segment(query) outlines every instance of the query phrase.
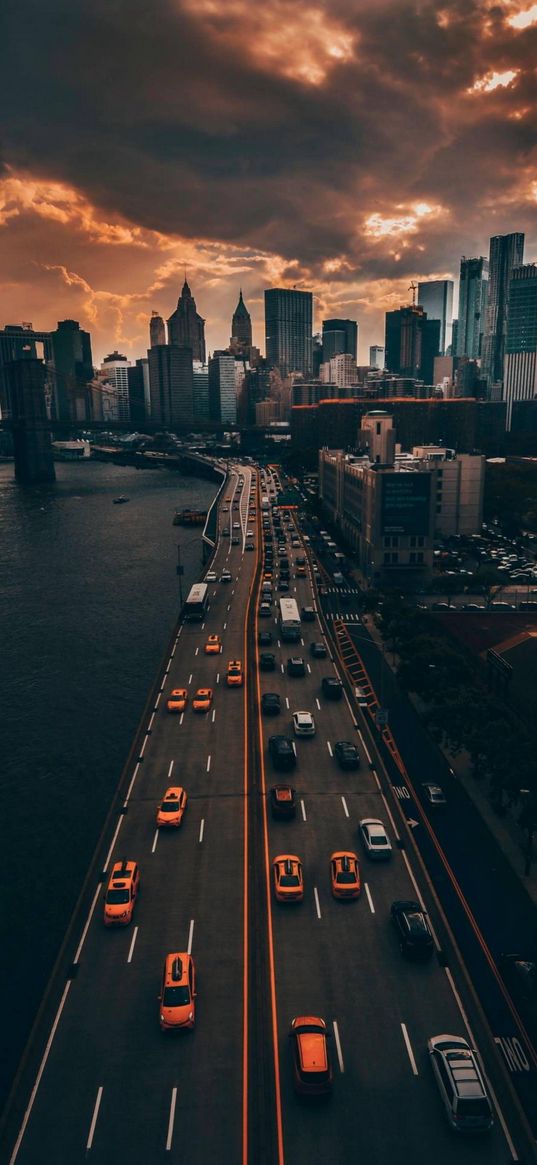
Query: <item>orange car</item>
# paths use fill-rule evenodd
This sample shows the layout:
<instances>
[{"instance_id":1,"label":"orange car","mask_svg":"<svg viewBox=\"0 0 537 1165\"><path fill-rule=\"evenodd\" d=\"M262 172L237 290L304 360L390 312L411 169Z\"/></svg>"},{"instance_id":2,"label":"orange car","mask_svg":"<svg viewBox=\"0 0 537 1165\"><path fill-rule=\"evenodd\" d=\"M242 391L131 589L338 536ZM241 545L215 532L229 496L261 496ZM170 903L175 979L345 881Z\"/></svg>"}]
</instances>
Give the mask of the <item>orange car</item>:
<instances>
[{"instance_id":1,"label":"orange car","mask_svg":"<svg viewBox=\"0 0 537 1165\"><path fill-rule=\"evenodd\" d=\"M329 1035L324 1018L313 1016L298 1016L292 1020L289 1034L292 1040L293 1070L295 1088L300 1094L313 1095L329 1092L332 1087L332 1071L327 1040Z\"/></svg>"},{"instance_id":2,"label":"orange car","mask_svg":"<svg viewBox=\"0 0 537 1165\"><path fill-rule=\"evenodd\" d=\"M213 690L209 688L202 688L198 689L192 702L192 707L195 712L208 712L212 706L213 696Z\"/></svg>"},{"instance_id":3,"label":"orange car","mask_svg":"<svg viewBox=\"0 0 537 1165\"><path fill-rule=\"evenodd\" d=\"M337 898L347 899L359 897L361 890L361 882L358 856L352 851L339 851L331 854L330 863L331 885L333 895Z\"/></svg>"},{"instance_id":4,"label":"orange car","mask_svg":"<svg viewBox=\"0 0 537 1165\"><path fill-rule=\"evenodd\" d=\"M131 922L139 888L140 875L137 863L126 858L115 863L111 872L105 896L104 913L104 922L106 926L117 925L127 925Z\"/></svg>"},{"instance_id":5,"label":"orange car","mask_svg":"<svg viewBox=\"0 0 537 1165\"><path fill-rule=\"evenodd\" d=\"M182 823L183 818L187 805L188 798L185 790L181 787L169 787L157 809L156 820L157 826L170 827L179 827Z\"/></svg>"},{"instance_id":6,"label":"orange car","mask_svg":"<svg viewBox=\"0 0 537 1165\"><path fill-rule=\"evenodd\" d=\"M243 679L242 662L239 660L232 660L228 662L227 676L226 681L228 686L243 686Z\"/></svg>"},{"instance_id":7,"label":"orange car","mask_svg":"<svg viewBox=\"0 0 537 1165\"><path fill-rule=\"evenodd\" d=\"M282 902L301 901L304 896L302 865L300 859L295 855L280 855L275 857L272 864L274 883L274 890L277 900Z\"/></svg>"},{"instance_id":8,"label":"orange car","mask_svg":"<svg viewBox=\"0 0 537 1165\"><path fill-rule=\"evenodd\" d=\"M209 636L204 648L205 654L217 654L221 653L222 649L221 641L219 635L214 634Z\"/></svg>"},{"instance_id":9,"label":"orange car","mask_svg":"<svg viewBox=\"0 0 537 1165\"><path fill-rule=\"evenodd\" d=\"M188 690L183 688L178 688L172 690L167 700L167 711L174 713L179 713L184 711L186 707L188 698Z\"/></svg>"},{"instance_id":10,"label":"orange car","mask_svg":"<svg viewBox=\"0 0 537 1165\"><path fill-rule=\"evenodd\" d=\"M193 959L188 953L180 952L172 952L166 956L164 964L161 993L159 997L160 1005L160 1028L167 1031L186 1029L192 1029L195 1024L195 968Z\"/></svg>"}]
</instances>

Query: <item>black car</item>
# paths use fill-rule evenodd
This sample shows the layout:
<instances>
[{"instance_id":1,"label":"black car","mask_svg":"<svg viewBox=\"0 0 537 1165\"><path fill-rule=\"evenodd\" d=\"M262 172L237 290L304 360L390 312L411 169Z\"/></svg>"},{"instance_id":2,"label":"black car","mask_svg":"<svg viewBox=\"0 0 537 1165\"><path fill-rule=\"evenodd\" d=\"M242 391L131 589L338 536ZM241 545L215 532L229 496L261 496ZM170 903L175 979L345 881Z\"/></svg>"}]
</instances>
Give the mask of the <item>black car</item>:
<instances>
[{"instance_id":1,"label":"black car","mask_svg":"<svg viewBox=\"0 0 537 1165\"><path fill-rule=\"evenodd\" d=\"M519 953L500 955L498 961L504 980L513 999L523 1015L530 1022L537 1022L537 964L533 959Z\"/></svg>"},{"instance_id":2,"label":"black car","mask_svg":"<svg viewBox=\"0 0 537 1165\"><path fill-rule=\"evenodd\" d=\"M284 578L279 581L278 590L283 593L289 591L289 583L287 579Z\"/></svg>"},{"instance_id":3,"label":"black car","mask_svg":"<svg viewBox=\"0 0 537 1165\"><path fill-rule=\"evenodd\" d=\"M298 656L288 658L287 663L287 674L290 676L305 676L305 664L303 658Z\"/></svg>"},{"instance_id":4,"label":"black car","mask_svg":"<svg viewBox=\"0 0 537 1165\"><path fill-rule=\"evenodd\" d=\"M260 653L259 662L259 669L265 671L274 671L276 666L276 661L274 653L266 652Z\"/></svg>"},{"instance_id":5,"label":"black car","mask_svg":"<svg viewBox=\"0 0 537 1165\"><path fill-rule=\"evenodd\" d=\"M311 606L303 606L301 609L301 620L310 622L315 621L316 615L314 608Z\"/></svg>"},{"instance_id":6,"label":"black car","mask_svg":"<svg viewBox=\"0 0 537 1165\"><path fill-rule=\"evenodd\" d=\"M269 754L276 769L283 770L288 770L295 767L297 762L295 745L292 739L283 735L269 736L268 745Z\"/></svg>"},{"instance_id":7,"label":"black car","mask_svg":"<svg viewBox=\"0 0 537 1165\"><path fill-rule=\"evenodd\" d=\"M326 658L328 653L327 649L325 644L321 642L315 642L310 645L310 655L315 658Z\"/></svg>"},{"instance_id":8,"label":"black car","mask_svg":"<svg viewBox=\"0 0 537 1165\"><path fill-rule=\"evenodd\" d=\"M261 646L270 646L272 643L272 633L269 631L260 631L258 634L258 644Z\"/></svg>"},{"instance_id":9,"label":"black car","mask_svg":"<svg viewBox=\"0 0 537 1165\"><path fill-rule=\"evenodd\" d=\"M269 792L272 817L279 819L293 819L296 815L296 796L295 789L291 786L287 784L278 784L271 787Z\"/></svg>"},{"instance_id":10,"label":"black car","mask_svg":"<svg viewBox=\"0 0 537 1165\"><path fill-rule=\"evenodd\" d=\"M339 700L342 698L343 690L341 681L332 675L328 677L323 677L321 683L322 693L325 698L333 700Z\"/></svg>"},{"instance_id":11,"label":"black car","mask_svg":"<svg viewBox=\"0 0 537 1165\"><path fill-rule=\"evenodd\" d=\"M344 741L339 741L335 743L334 754L339 764L342 769L358 769L360 766L360 757L358 749L356 745L350 742Z\"/></svg>"},{"instance_id":12,"label":"black car","mask_svg":"<svg viewBox=\"0 0 537 1165\"><path fill-rule=\"evenodd\" d=\"M261 707L264 715L276 715L280 713L281 705L281 699L279 695L280 694L268 692L262 694L261 701Z\"/></svg>"},{"instance_id":13,"label":"black car","mask_svg":"<svg viewBox=\"0 0 537 1165\"><path fill-rule=\"evenodd\" d=\"M427 919L426 914L418 902L413 900L399 900L392 903L391 908L391 917L397 931L401 953L417 959L427 959L431 957L434 947L433 937Z\"/></svg>"},{"instance_id":14,"label":"black car","mask_svg":"<svg viewBox=\"0 0 537 1165\"><path fill-rule=\"evenodd\" d=\"M288 568L281 569L280 567L280 581L289 581L290 573Z\"/></svg>"}]
</instances>

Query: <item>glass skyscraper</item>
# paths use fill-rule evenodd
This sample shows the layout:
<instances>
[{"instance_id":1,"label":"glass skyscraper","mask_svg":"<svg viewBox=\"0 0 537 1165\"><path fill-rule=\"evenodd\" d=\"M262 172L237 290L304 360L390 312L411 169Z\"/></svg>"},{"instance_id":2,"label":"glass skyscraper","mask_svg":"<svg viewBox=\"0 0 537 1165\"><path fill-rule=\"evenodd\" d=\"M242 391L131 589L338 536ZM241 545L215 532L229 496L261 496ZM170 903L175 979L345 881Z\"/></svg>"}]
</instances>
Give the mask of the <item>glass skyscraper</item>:
<instances>
[{"instance_id":1,"label":"glass skyscraper","mask_svg":"<svg viewBox=\"0 0 537 1165\"><path fill-rule=\"evenodd\" d=\"M269 367L278 368L282 377L296 371L310 376L312 371L312 331L313 297L311 292L277 288L265 290L265 324L266 356Z\"/></svg>"},{"instance_id":2,"label":"glass skyscraper","mask_svg":"<svg viewBox=\"0 0 537 1165\"><path fill-rule=\"evenodd\" d=\"M509 309L505 349L504 386L503 396L507 403L506 422L506 430L511 428L512 409L514 401L534 399L537 395L537 264L527 264L515 268L512 273L509 288Z\"/></svg>"},{"instance_id":3,"label":"glass skyscraper","mask_svg":"<svg viewBox=\"0 0 537 1165\"><path fill-rule=\"evenodd\" d=\"M457 338L453 353L457 356L465 356L471 359L478 359L481 355L481 347L487 301L489 264L485 257L469 258L462 256L460 267L459 300Z\"/></svg>"},{"instance_id":4,"label":"glass skyscraper","mask_svg":"<svg viewBox=\"0 0 537 1165\"><path fill-rule=\"evenodd\" d=\"M418 304L422 306L427 315L428 320L440 320L440 331L439 354L444 355L451 344L452 336L453 298L453 280L438 280L418 283Z\"/></svg>"},{"instance_id":5,"label":"glass skyscraper","mask_svg":"<svg viewBox=\"0 0 537 1165\"><path fill-rule=\"evenodd\" d=\"M524 233L517 232L503 236L495 236L490 239L489 272L489 283L485 325L482 348L482 372L490 386L503 382L505 344L507 325L510 282L513 268L523 265Z\"/></svg>"}]
</instances>

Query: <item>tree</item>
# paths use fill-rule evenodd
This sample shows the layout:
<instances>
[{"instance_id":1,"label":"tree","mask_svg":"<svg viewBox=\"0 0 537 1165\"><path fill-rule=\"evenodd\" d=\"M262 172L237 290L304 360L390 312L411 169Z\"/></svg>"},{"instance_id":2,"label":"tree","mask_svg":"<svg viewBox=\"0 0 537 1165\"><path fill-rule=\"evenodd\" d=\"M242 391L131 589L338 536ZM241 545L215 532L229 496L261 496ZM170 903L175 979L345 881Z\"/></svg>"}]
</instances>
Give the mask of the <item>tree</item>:
<instances>
[{"instance_id":1,"label":"tree","mask_svg":"<svg viewBox=\"0 0 537 1165\"><path fill-rule=\"evenodd\" d=\"M495 594L501 591L506 581L495 566L489 565L485 565L478 568L474 577L474 584L480 588L480 593L484 593L486 606L488 608Z\"/></svg>"},{"instance_id":2,"label":"tree","mask_svg":"<svg viewBox=\"0 0 537 1165\"><path fill-rule=\"evenodd\" d=\"M451 575L441 574L433 579L431 587L434 593L445 595L450 607L452 597L457 594L461 593L464 587L460 577Z\"/></svg>"}]
</instances>

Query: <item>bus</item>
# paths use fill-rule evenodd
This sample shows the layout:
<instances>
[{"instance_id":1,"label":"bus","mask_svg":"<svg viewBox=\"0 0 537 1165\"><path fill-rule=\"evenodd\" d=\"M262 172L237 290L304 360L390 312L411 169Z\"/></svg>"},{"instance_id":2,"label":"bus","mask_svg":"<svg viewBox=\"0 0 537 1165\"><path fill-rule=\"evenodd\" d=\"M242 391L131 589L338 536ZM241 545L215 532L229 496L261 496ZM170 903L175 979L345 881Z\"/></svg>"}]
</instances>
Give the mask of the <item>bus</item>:
<instances>
[{"instance_id":1,"label":"bus","mask_svg":"<svg viewBox=\"0 0 537 1165\"><path fill-rule=\"evenodd\" d=\"M208 606L208 585L205 583L197 583L191 588L183 608L183 618L186 620L200 620L205 618Z\"/></svg>"},{"instance_id":2,"label":"bus","mask_svg":"<svg viewBox=\"0 0 537 1165\"><path fill-rule=\"evenodd\" d=\"M297 604L295 600L286 597L279 600L279 607L280 611L279 620L280 633L283 641L291 641L295 642L301 639L301 622Z\"/></svg>"}]
</instances>

